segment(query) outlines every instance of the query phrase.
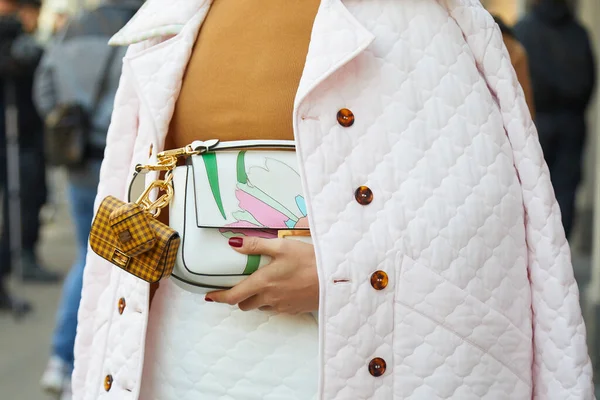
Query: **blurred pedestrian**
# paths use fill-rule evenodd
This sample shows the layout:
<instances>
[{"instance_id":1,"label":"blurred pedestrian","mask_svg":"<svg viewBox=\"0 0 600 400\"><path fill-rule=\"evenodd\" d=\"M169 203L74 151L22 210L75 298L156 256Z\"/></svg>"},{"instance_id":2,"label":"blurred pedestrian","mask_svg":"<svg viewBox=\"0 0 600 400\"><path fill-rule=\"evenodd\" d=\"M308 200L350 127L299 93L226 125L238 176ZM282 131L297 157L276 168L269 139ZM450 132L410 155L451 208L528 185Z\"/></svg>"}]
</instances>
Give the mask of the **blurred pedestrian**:
<instances>
[{"instance_id":1,"label":"blurred pedestrian","mask_svg":"<svg viewBox=\"0 0 600 400\"><path fill-rule=\"evenodd\" d=\"M102 1L97 8L84 11L73 18L57 36L47 51L38 70L35 85L35 98L38 108L44 117L58 113L69 113L69 109L82 109L88 122L85 134L86 150L80 165L68 166L68 186L72 217L75 225L79 251L77 259L65 281L52 343L51 358L41 380L42 387L48 391L62 393L64 399L70 398L70 377L73 366L73 351L77 322L77 314L82 288L82 279L91 222L99 177L99 171L106 143L106 136L113 107L113 100L117 89L125 48L108 47L108 39L126 24L139 7L140 1L114 1Z\"/></svg>"},{"instance_id":2,"label":"blurred pedestrian","mask_svg":"<svg viewBox=\"0 0 600 400\"><path fill-rule=\"evenodd\" d=\"M67 9L63 8L57 8L54 10L53 19L52 34L55 35L62 31L65 27L70 17L70 14Z\"/></svg>"},{"instance_id":3,"label":"blurred pedestrian","mask_svg":"<svg viewBox=\"0 0 600 400\"><path fill-rule=\"evenodd\" d=\"M567 236L571 232L574 222L576 191L581 179L583 150L586 136L585 113L591 99L595 83L595 64L589 37L585 29L575 18L566 0L538 0L530 12L514 28L515 34L528 52L536 112L536 123L545 158L550 170L555 193L561 209L563 222Z\"/></svg>"},{"instance_id":4,"label":"blurred pedestrian","mask_svg":"<svg viewBox=\"0 0 600 400\"><path fill-rule=\"evenodd\" d=\"M39 0L0 0L0 85L1 89L0 102L0 182L3 194L3 227L0 245L0 281L4 281L11 269L13 262L10 245L11 232L9 198L15 194L8 191L8 170L7 143L5 113L6 109L14 106L19 114L17 119L19 164L11 167L19 169L20 182L21 256L23 280L37 282L53 282L59 280L59 275L42 268L38 263L35 249L39 238L40 222L39 214L46 197L45 166L43 151L42 122L34 107L32 97L33 76L42 54L42 50L33 35L37 27L37 21L41 4ZM12 302L4 284L0 282L0 307L7 308Z\"/></svg>"},{"instance_id":5,"label":"blurred pedestrian","mask_svg":"<svg viewBox=\"0 0 600 400\"><path fill-rule=\"evenodd\" d=\"M529 68L527 52L520 42L517 39L512 28L505 23L501 17L494 15L494 19L502 32L503 40L508 51L513 66L517 75L518 80L521 85L524 92L528 107L532 116L535 117L535 108Z\"/></svg>"},{"instance_id":6,"label":"blurred pedestrian","mask_svg":"<svg viewBox=\"0 0 600 400\"><path fill-rule=\"evenodd\" d=\"M4 63L10 61L2 54L9 54L13 41L21 33L21 26L16 16L18 9L16 2L5 0L0 0L0 73L5 67ZM6 285L6 280L7 276L10 271L10 261L0 263L0 310L11 310L15 299L9 295ZM5 104L4 93L5 93L3 81L0 81L0 140L2 140L0 145L4 150L4 138L6 121L5 120ZM4 184L5 176L5 158L4 151L0 155L2 182Z\"/></svg>"}]
</instances>

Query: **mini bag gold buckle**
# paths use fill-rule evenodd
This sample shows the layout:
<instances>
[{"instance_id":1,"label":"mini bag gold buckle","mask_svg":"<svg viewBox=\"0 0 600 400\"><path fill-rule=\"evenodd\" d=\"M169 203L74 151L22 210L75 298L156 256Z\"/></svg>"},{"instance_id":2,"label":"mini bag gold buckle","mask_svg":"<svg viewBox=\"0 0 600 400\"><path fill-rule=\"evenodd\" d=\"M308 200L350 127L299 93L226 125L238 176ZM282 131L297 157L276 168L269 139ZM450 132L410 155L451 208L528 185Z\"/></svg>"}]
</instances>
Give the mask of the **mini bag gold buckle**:
<instances>
[{"instance_id":1,"label":"mini bag gold buckle","mask_svg":"<svg viewBox=\"0 0 600 400\"><path fill-rule=\"evenodd\" d=\"M117 248L115 248L111 261L111 262L120 267L126 270L129 266L131 259L131 258Z\"/></svg>"}]
</instances>

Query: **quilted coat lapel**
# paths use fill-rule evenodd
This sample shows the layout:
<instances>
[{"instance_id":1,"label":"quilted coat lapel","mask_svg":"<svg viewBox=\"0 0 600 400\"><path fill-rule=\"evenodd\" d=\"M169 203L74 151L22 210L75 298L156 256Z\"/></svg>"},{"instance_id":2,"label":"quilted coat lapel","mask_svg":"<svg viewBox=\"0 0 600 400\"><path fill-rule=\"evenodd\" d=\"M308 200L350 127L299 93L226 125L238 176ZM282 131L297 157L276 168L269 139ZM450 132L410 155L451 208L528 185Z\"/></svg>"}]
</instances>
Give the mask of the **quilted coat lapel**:
<instances>
[{"instance_id":1,"label":"quilted coat lapel","mask_svg":"<svg viewBox=\"0 0 600 400\"><path fill-rule=\"evenodd\" d=\"M303 75L300 82L296 97L296 109L313 89L330 76L337 70L357 56L373 42L375 36L365 28L361 24L348 10L341 0L322 0L320 8L315 19L312 35Z\"/></svg>"},{"instance_id":2,"label":"quilted coat lapel","mask_svg":"<svg viewBox=\"0 0 600 400\"><path fill-rule=\"evenodd\" d=\"M159 142L166 136L187 64L199 30L210 8L212 0L195 0L186 4L183 10L172 16L172 24L167 19L158 24L144 24L143 15L135 21L133 25L124 28L133 31L113 38L113 43L119 43L118 40L130 41L148 39L148 35L167 39L133 56L124 58L124 73L131 75L134 81L134 85L141 102L148 110L154 121L155 135ZM183 19L187 13L192 16L187 22ZM139 24L144 29L138 28Z\"/></svg>"},{"instance_id":3,"label":"quilted coat lapel","mask_svg":"<svg viewBox=\"0 0 600 400\"><path fill-rule=\"evenodd\" d=\"M158 142L162 142L167 132L185 71L197 35L212 4L212 0L184 0L176 7L170 7L167 13L156 13L156 7L164 11L164 6L157 0L150 0L126 27L111 40L112 44L129 44L139 41L156 38L172 37L134 56L125 59L125 71L133 76L136 90L142 102L149 110L154 120L155 132ZM341 0L323 0L315 19L311 41L304 71L296 96L296 107L300 104L310 91L341 67L362 52L374 39L374 35L362 26L348 10Z\"/></svg>"},{"instance_id":4,"label":"quilted coat lapel","mask_svg":"<svg viewBox=\"0 0 600 400\"><path fill-rule=\"evenodd\" d=\"M199 10L211 4L213 0L146 0L144 4L126 25L116 34L111 39L109 43L112 45L127 45L148 39L178 34L196 14Z\"/></svg>"}]
</instances>

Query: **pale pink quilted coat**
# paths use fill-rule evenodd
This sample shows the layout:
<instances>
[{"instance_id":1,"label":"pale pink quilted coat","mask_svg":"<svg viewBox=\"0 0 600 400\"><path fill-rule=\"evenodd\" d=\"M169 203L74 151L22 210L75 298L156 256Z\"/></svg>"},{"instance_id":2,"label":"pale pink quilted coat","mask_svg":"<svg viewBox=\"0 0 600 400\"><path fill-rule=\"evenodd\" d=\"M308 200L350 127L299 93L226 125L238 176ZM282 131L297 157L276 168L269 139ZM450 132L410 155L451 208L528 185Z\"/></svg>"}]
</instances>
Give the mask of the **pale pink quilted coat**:
<instances>
[{"instance_id":1,"label":"pale pink quilted coat","mask_svg":"<svg viewBox=\"0 0 600 400\"><path fill-rule=\"evenodd\" d=\"M496 25L477 0L323 0L316 19L306 65L297 95L293 120L302 175L315 244L321 288L319 398L324 399L506 399L515 400L592 399L592 373L570 256L549 177L530 115ZM118 44L132 44L126 58L102 172L98 201L108 195L124 198L134 165L154 160L163 144L190 52L211 0L149 0L130 24L112 40ZM148 313L149 286L89 253L79 319L73 387L76 400L137 400L140 390ZM354 189L363 184L374 190L374 202L365 208L354 200ZM368 282L376 269L386 271L391 281L384 291L375 291ZM366 367L373 357L385 358L388 368L383 377L373 378ZM335 118L338 109L351 108L357 121L350 129L339 126ZM120 316L117 309L118 298L128 296L127 311ZM102 384L107 373L115 378L111 391L105 392Z\"/></svg>"}]
</instances>

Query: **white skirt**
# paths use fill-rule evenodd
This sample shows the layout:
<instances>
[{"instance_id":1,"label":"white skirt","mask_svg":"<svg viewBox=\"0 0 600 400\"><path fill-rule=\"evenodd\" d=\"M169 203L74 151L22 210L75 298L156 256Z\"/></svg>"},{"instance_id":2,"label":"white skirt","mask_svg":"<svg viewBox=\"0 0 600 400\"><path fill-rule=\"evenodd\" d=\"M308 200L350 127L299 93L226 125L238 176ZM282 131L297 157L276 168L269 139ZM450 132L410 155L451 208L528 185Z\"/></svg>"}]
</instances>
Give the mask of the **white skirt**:
<instances>
[{"instance_id":1,"label":"white skirt","mask_svg":"<svg viewBox=\"0 0 600 400\"><path fill-rule=\"evenodd\" d=\"M172 279L162 281L153 301L150 313L140 400L308 400L316 398L318 365L318 326L314 315L310 314L296 316L282 315L258 311L242 312L239 308L221 304L209 303L204 300L205 290L190 287Z\"/></svg>"}]
</instances>

